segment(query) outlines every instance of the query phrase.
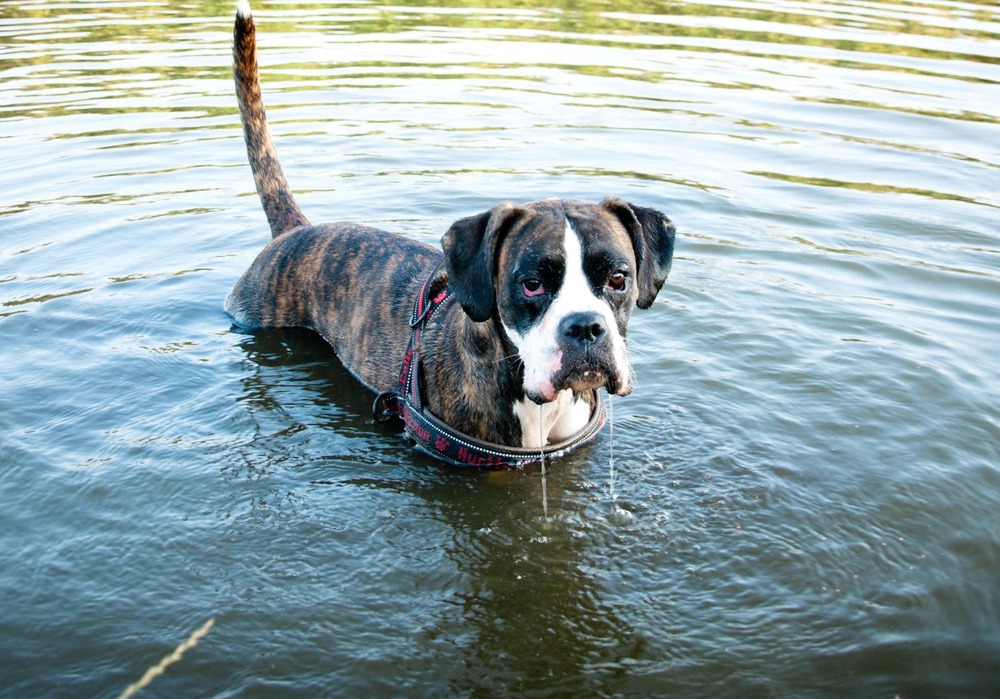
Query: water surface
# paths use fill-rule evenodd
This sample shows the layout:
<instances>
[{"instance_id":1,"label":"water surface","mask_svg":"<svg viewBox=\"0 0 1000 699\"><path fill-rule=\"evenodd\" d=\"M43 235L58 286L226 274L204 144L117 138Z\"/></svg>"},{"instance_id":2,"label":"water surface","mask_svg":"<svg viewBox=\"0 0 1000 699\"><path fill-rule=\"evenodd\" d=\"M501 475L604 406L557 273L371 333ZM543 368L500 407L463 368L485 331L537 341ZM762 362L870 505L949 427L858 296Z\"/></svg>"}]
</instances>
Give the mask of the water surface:
<instances>
[{"instance_id":1,"label":"water surface","mask_svg":"<svg viewBox=\"0 0 1000 699\"><path fill-rule=\"evenodd\" d=\"M370 399L316 337L301 331L239 332L222 310L223 298L269 236L245 157L228 67L233 2L50 2L0 1L0 442L0 692L5 696L115 696L211 617L212 632L153 684L150 695L189 696L989 696L1000 686L1000 319L1000 11L990 2L400 2L395 4L256 2L265 97L287 175L311 220L357 220L435 244L451 222L505 200L616 195L667 212L680 230L673 274L651 310L635 314L630 333L639 388L613 405L615 431L546 470L490 475L440 466L370 424Z\"/></svg>"}]
</instances>

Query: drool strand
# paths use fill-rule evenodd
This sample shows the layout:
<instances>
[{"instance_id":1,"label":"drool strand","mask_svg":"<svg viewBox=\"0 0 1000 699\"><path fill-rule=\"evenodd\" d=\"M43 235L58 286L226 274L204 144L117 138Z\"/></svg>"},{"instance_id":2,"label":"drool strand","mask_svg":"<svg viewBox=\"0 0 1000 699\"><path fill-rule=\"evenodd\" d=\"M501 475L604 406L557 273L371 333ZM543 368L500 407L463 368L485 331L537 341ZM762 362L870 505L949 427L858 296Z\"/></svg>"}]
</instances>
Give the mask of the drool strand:
<instances>
[{"instance_id":1,"label":"drool strand","mask_svg":"<svg viewBox=\"0 0 1000 699\"><path fill-rule=\"evenodd\" d=\"M541 467L541 480L543 503L543 515L546 520L548 519L547 500L547 483L545 462L543 418L542 406L540 403L538 407L539 429L539 444Z\"/></svg>"},{"instance_id":2,"label":"drool strand","mask_svg":"<svg viewBox=\"0 0 1000 699\"><path fill-rule=\"evenodd\" d=\"M617 495L615 488L615 470L614 447L614 395L609 393L609 413L608 417L609 425L609 437L610 443L609 447L610 473L610 492L612 503L616 503Z\"/></svg>"}]
</instances>

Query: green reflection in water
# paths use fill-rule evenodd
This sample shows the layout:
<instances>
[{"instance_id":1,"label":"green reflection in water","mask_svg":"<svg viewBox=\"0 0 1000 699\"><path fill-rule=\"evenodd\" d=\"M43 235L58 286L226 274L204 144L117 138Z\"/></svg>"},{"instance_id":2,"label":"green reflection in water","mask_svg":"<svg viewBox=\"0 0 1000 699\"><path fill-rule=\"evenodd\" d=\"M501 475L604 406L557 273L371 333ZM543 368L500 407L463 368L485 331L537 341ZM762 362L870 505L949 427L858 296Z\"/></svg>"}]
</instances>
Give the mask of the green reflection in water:
<instances>
[{"instance_id":1,"label":"green reflection in water","mask_svg":"<svg viewBox=\"0 0 1000 699\"><path fill-rule=\"evenodd\" d=\"M986 206L993 208L1000 208L986 201L959 195L918 188L900 187L870 183L844 181L825 178L806 177L765 171L750 171L745 174L798 184L823 187L829 187L877 193L903 194L919 196L933 199L955 201Z\"/></svg>"}]
</instances>

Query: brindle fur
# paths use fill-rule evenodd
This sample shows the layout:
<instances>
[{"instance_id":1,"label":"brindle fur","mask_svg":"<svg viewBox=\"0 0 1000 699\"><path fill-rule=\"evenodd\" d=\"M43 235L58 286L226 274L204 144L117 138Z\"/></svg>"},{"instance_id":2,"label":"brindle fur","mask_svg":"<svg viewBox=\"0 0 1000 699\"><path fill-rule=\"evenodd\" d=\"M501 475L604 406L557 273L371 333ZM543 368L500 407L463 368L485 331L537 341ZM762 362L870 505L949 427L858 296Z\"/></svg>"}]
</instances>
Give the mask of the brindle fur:
<instances>
[{"instance_id":1,"label":"brindle fur","mask_svg":"<svg viewBox=\"0 0 1000 699\"><path fill-rule=\"evenodd\" d=\"M609 197L603 204L547 201L520 206L504 203L483 214L456 221L443 238L444 256L436 248L374 228L347 223L311 225L297 204L284 177L268 126L259 84L254 21L249 11L237 14L234 32L234 77L249 159L256 185L273 237L235 286L225 307L244 328L305 326L324 336L347 368L373 392L396 389L400 362L411 334L408 323L415 295L425 278L445 259L434 289L450 282L458 300L441 308L424 330L421 352L425 395L429 409L448 425L475 438L520 447L522 430L511 406L524 397L520 360L498 321L496 285L509 251L504 245L529 220L548 216L560 232L568 215L584 229L601 229L628 241L635 254L638 306L648 307L666 277L672 253L674 229L662 215ZM584 397L592 407L597 399L595 390L587 390ZM630 308L619 323L623 334Z\"/></svg>"}]
</instances>

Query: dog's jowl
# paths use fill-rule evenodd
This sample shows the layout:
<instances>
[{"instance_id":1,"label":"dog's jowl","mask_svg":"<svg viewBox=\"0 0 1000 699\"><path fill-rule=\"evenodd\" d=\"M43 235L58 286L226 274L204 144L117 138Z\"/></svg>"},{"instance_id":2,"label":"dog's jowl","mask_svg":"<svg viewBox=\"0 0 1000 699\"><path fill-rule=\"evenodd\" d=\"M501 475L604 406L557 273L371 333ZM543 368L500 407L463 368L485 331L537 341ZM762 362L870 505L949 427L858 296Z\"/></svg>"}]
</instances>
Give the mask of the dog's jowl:
<instances>
[{"instance_id":1,"label":"dog's jowl","mask_svg":"<svg viewBox=\"0 0 1000 699\"><path fill-rule=\"evenodd\" d=\"M674 227L663 214L610 196L600 203L550 199L524 204L500 203L484 213L460 219L443 235L442 251L398 235L354 223L311 224L299 208L284 177L268 127L259 84L254 23L248 3L240 1L234 29L234 77L250 165L273 237L235 286L225 305L238 324L247 328L293 326L310 328L326 338L348 369L379 397L380 411L399 414L418 445L438 457L458 463L495 467L519 466L547 454L561 453L594 436L604 417L601 388L621 397L631 392L634 380L626 345L626 329L633 307L649 308L666 279L673 255Z\"/></svg>"}]
</instances>

